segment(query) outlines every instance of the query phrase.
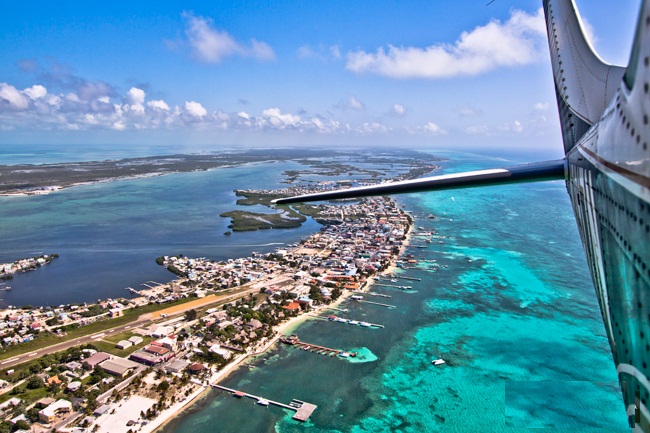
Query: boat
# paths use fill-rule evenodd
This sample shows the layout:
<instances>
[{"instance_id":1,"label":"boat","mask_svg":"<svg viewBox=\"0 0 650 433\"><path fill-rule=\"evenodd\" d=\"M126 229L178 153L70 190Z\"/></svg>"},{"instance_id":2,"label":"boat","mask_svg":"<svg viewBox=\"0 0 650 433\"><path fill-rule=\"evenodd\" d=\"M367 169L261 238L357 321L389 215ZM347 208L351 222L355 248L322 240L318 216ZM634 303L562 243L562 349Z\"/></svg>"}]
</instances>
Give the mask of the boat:
<instances>
[{"instance_id":1,"label":"boat","mask_svg":"<svg viewBox=\"0 0 650 433\"><path fill-rule=\"evenodd\" d=\"M354 320L350 320L348 323L351 325L358 325L359 323L359 321Z\"/></svg>"},{"instance_id":2,"label":"boat","mask_svg":"<svg viewBox=\"0 0 650 433\"><path fill-rule=\"evenodd\" d=\"M398 282L398 280L396 279L391 279L390 281L394 283Z\"/></svg>"},{"instance_id":3,"label":"boat","mask_svg":"<svg viewBox=\"0 0 650 433\"><path fill-rule=\"evenodd\" d=\"M426 217L430 219L435 219L435 216L432 214L430 214Z\"/></svg>"},{"instance_id":4,"label":"boat","mask_svg":"<svg viewBox=\"0 0 650 433\"><path fill-rule=\"evenodd\" d=\"M270 404L268 400L262 398L257 401L257 403L258 405L267 406Z\"/></svg>"},{"instance_id":5,"label":"boat","mask_svg":"<svg viewBox=\"0 0 650 433\"><path fill-rule=\"evenodd\" d=\"M343 358L347 358L351 355L347 352L342 352L338 354L338 356Z\"/></svg>"},{"instance_id":6,"label":"boat","mask_svg":"<svg viewBox=\"0 0 650 433\"><path fill-rule=\"evenodd\" d=\"M366 322L360 322L359 325L364 327L368 327L373 326L370 323Z\"/></svg>"},{"instance_id":7,"label":"boat","mask_svg":"<svg viewBox=\"0 0 650 433\"><path fill-rule=\"evenodd\" d=\"M12 289L12 287L11 286L7 286L3 289L6 291L11 291Z\"/></svg>"},{"instance_id":8,"label":"boat","mask_svg":"<svg viewBox=\"0 0 650 433\"><path fill-rule=\"evenodd\" d=\"M338 322L343 323L347 323L348 321L348 319L344 319L344 318L339 317L335 320Z\"/></svg>"},{"instance_id":9,"label":"boat","mask_svg":"<svg viewBox=\"0 0 650 433\"><path fill-rule=\"evenodd\" d=\"M441 365L447 363L441 358L433 360L432 359L431 363L436 366Z\"/></svg>"}]
</instances>

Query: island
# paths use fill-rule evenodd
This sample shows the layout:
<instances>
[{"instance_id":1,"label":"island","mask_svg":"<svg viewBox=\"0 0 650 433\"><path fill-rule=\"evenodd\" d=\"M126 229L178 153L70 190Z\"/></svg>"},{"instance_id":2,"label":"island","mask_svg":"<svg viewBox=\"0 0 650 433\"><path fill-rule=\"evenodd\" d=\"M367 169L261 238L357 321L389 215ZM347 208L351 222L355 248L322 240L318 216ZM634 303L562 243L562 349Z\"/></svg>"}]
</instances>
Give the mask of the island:
<instances>
[{"instance_id":1,"label":"island","mask_svg":"<svg viewBox=\"0 0 650 433\"><path fill-rule=\"evenodd\" d=\"M193 155L175 155L99 161L46 164L38 164L0 165L0 195L8 196L46 194L75 186L93 183L213 169L233 167L256 163L268 163L282 161L294 161L311 168L303 170L292 170L284 172L286 178L285 183L292 183L299 175L336 176L343 174L365 175L376 180L384 174L382 170L377 168L363 168L389 164L394 167L397 176L401 176L403 172L412 177L430 172L436 168L435 163L442 160L429 154L413 151L385 152L380 155L358 151L302 149L256 149Z\"/></svg>"}]
</instances>

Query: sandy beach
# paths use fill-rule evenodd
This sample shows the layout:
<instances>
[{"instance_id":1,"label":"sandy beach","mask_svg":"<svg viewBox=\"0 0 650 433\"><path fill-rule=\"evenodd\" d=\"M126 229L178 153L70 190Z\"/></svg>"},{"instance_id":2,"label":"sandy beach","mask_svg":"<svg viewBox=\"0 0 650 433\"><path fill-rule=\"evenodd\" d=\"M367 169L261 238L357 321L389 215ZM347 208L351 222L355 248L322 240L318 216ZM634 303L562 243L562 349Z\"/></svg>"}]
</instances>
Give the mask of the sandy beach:
<instances>
[{"instance_id":1,"label":"sandy beach","mask_svg":"<svg viewBox=\"0 0 650 433\"><path fill-rule=\"evenodd\" d=\"M335 307L349 299L354 292L345 291L338 299L327 305L322 305L308 312L292 318L276 327L276 335L271 339L265 342L259 347L255 348L253 352L240 355L221 370L213 374L208 381L209 385L204 385L188 397L165 410L155 419L146 425L141 427L140 432L149 433L157 431L176 417L181 416L183 411L206 396L212 384L218 383L232 373L244 362L264 353L272 347L282 336L290 334L301 324L325 310ZM398 269L397 260L402 257L410 241L412 228L411 225L400 248L399 253L385 270L367 279L366 284L358 291L367 292L373 284L376 277L381 275L392 274Z\"/></svg>"}]
</instances>

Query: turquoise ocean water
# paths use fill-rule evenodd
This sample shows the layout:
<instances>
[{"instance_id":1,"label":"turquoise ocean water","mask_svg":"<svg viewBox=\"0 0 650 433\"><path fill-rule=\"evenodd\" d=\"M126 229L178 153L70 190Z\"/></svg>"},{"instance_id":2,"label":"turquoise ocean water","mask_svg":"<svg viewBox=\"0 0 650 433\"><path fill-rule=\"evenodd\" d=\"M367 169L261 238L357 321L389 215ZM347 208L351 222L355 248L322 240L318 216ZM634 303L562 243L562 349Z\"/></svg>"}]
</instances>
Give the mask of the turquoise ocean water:
<instances>
[{"instance_id":1,"label":"turquoise ocean water","mask_svg":"<svg viewBox=\"0 0 650 433\"><path fill-rule=\"evenodd\" d=\"M565 188L558 182L483 189L407 195L397 199L424 230L437 232L430 245L416 235L408 252L419 260L417 267L403 271L402 275L419 278L408 291L377 287L372 290L393 297L371 299L396 305L396 310L348 301L341 316L385 325L385 329L370 329L330 322L310 320L295 331L303 341L352 351L361 350L365 359L360 362L332 359L281 345L235 372L222 384L286 403L296 398L319 406L307 425L292 421L289 411L257 406L253 400L238 400L216 390L166 428L165 432L436 432L564 431L603 432L628 431L619 387ZM454 155L460 159L443 164L445 172L492 167L503 163L474 155ZM441 356L448 364L436 368L429 362ZM432 212L437 219L426 218Z\"/></svg>"},{"instance_id":2,"label":"turquoise ocean water","mask_svg":"<svg viewBox=\"0 0 650 433\"><path fill-rule=\"evenodd\" d=\"M401 273L422 281L409 281L412 291L375 287L372 291L393 296L371 300L396 305L397 309L347 302L342 316L384 325L385 329L371 329L310 319L295 331L306 342L360 352L358 360L332 359L280 345L235 371L222 384L286 403L295 398L319 405L307 424L291 421L291 414L278 408L267 408L214 391L166 427L164 432L481 432L526 431L599 432L628 431L619 387L566 191L561 182L398 196L397 201L416 218L415 226L436 233L429 244L416 234L408 251L418 259L418 265ZM11 283L15 290L2 294L4 304L56 304L125 295L124 287L172 278L153 262L158 255L179 253L220 259L250 255L250 251L268 251L319 230L313 221L296 230L276 230L223 236L229 222L217 215L235 207L234 188L272 188L281 186L279 173L298 164L278 163L85 186L39 197L0 198L0 263L41 252L58 252L62 258L37 271L17 276ZM442 165L445 172L501 166L505 162L476 154L442 154L452 160ZM72 160L68 154L36 153L3 152L4 161L57 162ZM116 149L114 157L177 153L172 151L137 149L131 153ZM101 148L86 159L109 159ZM429 361L442 356L448 364L435 368Z\"/></svg>"}]
</instances>

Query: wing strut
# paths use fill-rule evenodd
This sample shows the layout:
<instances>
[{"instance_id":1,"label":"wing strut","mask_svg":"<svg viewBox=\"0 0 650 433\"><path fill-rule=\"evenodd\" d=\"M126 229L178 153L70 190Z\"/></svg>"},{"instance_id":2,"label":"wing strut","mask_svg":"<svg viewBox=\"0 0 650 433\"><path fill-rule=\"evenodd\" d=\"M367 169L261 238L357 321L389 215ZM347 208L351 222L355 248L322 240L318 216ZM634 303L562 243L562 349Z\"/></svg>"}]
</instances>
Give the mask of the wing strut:
<instances>
[{"instance_id":1,"label":"wing strut","mask_svg":"<svg viewBox=\"0 0 650 433\"><path fill-rule=\"evenodd\" d=\"M273 203L279 204L352 198L371 196L451 189L503 184L565 179L565 159L519 165L505 168L484 170L436 176L410 180L384 183L376 185L310 194L273 200Z\"/></svg>"}]
</instances>

